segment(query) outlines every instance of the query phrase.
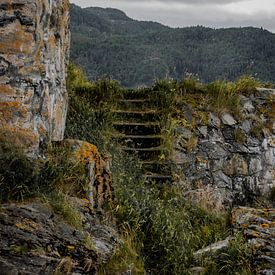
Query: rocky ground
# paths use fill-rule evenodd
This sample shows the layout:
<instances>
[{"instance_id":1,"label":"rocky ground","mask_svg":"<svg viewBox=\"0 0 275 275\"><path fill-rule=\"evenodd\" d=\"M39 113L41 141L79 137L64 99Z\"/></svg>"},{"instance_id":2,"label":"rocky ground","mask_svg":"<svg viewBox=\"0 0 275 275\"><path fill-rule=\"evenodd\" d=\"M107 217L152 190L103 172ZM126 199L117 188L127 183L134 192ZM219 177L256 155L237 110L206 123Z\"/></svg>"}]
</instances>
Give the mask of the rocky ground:
<instances>
[{"instance_id":1,"label":"rocky ground","mask_svg":"<svg viewBox=\"0 0 275 275\"><path fill-rule=\"evenodd\" d=\"M95 274L96 269L100 263L106 261L112 254L118 242L116 234L113 229L103 224L98 220L89 207L89 202L74 198L70 198L72 202L81 215L82 222L77 229L71 226L63 220L61 216L54 213L50 207L38 201L21 204L2 204L0 210L0 274L10 275L21 274L55 274L73 274Z\"/></svg>"}]
</instances>

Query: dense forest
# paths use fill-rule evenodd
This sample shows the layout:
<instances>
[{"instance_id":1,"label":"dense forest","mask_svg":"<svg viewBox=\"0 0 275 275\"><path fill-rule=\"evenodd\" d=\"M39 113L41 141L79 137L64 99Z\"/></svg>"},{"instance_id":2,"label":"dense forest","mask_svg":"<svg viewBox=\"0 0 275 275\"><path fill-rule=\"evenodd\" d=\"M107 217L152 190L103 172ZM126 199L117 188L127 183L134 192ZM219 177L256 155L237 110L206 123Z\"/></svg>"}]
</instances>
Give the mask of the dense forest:
<instances>
[{"instance_id":1,"label":"dense forest","mask_svg":"<svg viewBox=\"0 0 275 275\"><path fill-rule=\"evenodd\" d=\"M71 23L72 39L71 58L77 64L84 68L89 79L94 80L102 76L106 76L120 81L123 86L130 87L135 87L152 84L155 79L169 77L176 79L181 79L188 74L196 75L203 83L219 79L233 80L241 75L248 74L265 81L275 81L275 34L271 33L266 30L252 27L241 28L213 29L200 26L183 28L172 28L153 22L145 22L133 20L120 10L97 8L87 8L83 9L75 5L71 5Z\"/></svg>"}]
</instances>

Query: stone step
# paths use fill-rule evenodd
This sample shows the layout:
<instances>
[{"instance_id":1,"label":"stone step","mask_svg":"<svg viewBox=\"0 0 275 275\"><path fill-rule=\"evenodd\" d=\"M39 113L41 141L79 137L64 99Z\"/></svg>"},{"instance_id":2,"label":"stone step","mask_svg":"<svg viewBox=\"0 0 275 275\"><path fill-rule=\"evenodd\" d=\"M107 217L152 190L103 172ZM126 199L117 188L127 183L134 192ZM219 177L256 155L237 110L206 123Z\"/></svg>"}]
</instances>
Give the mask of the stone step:
<instances>
[{"instance_id":1,"label":"stone step","mask_svg":"<svg viewBox=\"0 0 275 275\"><path fill-rule=\"evenodd\" d=\"M157 109L156 104L157 103L149 99L122 99L117 102L117 107L118 105L119 109L126 110L132 110L130 111L149 109L147 108L152 108Z\"/></svg>"},{"instance_id":2,"label":"stone step","mask_svg":"<svg viewBox=\"0 0 275 275\"><path fill-rule=\"evenodd\" d=\"M114 110L112 111L114 120L123 120L140 122L153 121L159 121L160 119L160 112L156 110L152 109L148 109L146 110L141 110L143 111L137 110Z\"/></svg>"},{"instance_id":3,"label":"stone step","mask_svg":"<svg viewBox=\"0 0 275 275\"><path fill-rule=\"evenodd\" d=\"M157 147L161 145L163 141L162 137L160 136L155 136L153 139L150 135L148 139L147 136L125 136L121 137L117 137L116 140L123 146L133 148L146 148Z\"/></svg>"},{"instance_id":4,"label":"stone step","mask_svg":"<svg viewBox=\"0 0 275 275\"><path fill-rule=\"evenodd\" d=\"M145 178L148 183L161 183L163 184L168 183L172 183L173 177L171 175L167 175L157 174L151 173L153 174L145 174Z\"/></svg>"},{"instance_id":5,"label":"stone step","mask_svg":"<svg viewBox=\"0 0 275 275\"><path fill-rule=\"evenodd\" d=\"M122 134L129 135L158 135L161 133L161 129L160 124L156 122L148 123L128 122L114 122L113 125L116 131L117 131Z\"/></svg>"},{"instance_id":6,"label":"stone step","mask_svg":"<svg viewBox=\"0 0 275 275\"><path fill-rule=\"evenodd\" d=\"M161 147L145 148L136 148L122 147L122 150L129 153L134 154L141 160L152 160L150 161L156 160L158 159L163 149Z\"/></svg>"},{"instance_id":7,"label":"stone step","mask_svg":"<svg viewBox=\"0 0 275 275\"><path fill-rule=\"evenodd\" d=\"M155 161L141 161L140 163L144 171L149 171L153 173L170 173L171 171L171 164L167 162Z\"/></svg>"},{"instance_id":8,"label":"stone step","mask_svg":"<svg viewBox=\"0 0 275 275\"><path fill-rule=\"evenodd\" d=\"M149 99L154 100L161 91L152 91L152 89L144 88L145 89L135 90L126 90L122 92L122 95L124 99L145 99L145 98Z\"/></svg>"}]
</instances>

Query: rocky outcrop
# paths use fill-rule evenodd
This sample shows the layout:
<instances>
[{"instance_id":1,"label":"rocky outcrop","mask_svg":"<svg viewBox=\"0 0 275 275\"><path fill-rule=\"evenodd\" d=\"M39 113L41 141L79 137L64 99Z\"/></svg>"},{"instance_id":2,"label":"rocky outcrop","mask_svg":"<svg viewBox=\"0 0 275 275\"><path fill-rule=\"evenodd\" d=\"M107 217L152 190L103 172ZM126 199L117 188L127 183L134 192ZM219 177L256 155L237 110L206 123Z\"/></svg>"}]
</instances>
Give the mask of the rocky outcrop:
<instances>
[{"instance_id":1,"label":"rocky outcrop","mask_svg":"<svg viewBox=\"0 0 275 275\"><path fill-rule=\"evenodd\" d=\"M24 139L23 145L26 145L27 139L30 151L37 151L39 145L51 140L56 141L63 139L67 107L67 94L65 85L66 67L68 62L69 46L70 37L68 28L69 14L69 4L68 0L1 0L0 9L0 125L4 132L11 132L12 137L19 135L19 140Z\"/></svg>"},{"instance_id":2,"label":"rocky outcrop","mask_svg":"<svg viewBox=\"0 0 275 275\"><path fill-rule=\"evenodd\" d=\"M232 210L232 223L235 228L239 230L242 230L244 235L251 247L253 251L255 265L257 266L256 270L258 270L257 274L275 274L275 209L257 209L245 207L238 207Z\"/></svg>"},{"instance_id":3,"label":"rocky outcrop","mask_svg":"<svg viewBox=\"0 0 275 275\"><path fill-rule=\"evenodd\" d=\"M37 201L32 203L1 205L0 214L0 274L95 274L99 263L110 258L117 244L117 239L116 234L113 229L101 224L97 218L92 214L88 204L81 200L74 198L70 198L71 203L74 207L74 211L79 215L80 224L76 228L65 222L63 217L54 213L50 207Z\"/></svg>"},{"instance_id":4,"label":"rocky outcrop","mask_svg":"<svg viewBox=\"0 0 275 275\"><path fill-rule=\"evenodd\" d=\"M103 157L99 152L96 146L90 143L84 141L71 139L68 139L63 142L64 147L70 150L70 161L77 163L79 162L86 166L86 170L89 181L87 188L87 198L91 207L99 209L102 208L103 204L111 200L112 196L111 174L110 167L110 160L107 156Z\"/></svg>"},{"instance_id":5,"label":"rocky outcrop","mask_svg":"<svg viewBox=\"0 0 275 275\"><path fill-rule=\"evenodd\" d=\"M206 110L199 113L195 106L188 106L184 111L185 114L187 109L192 121L192 127L187 127L181 126L177 128L177 138L174 151L174 159L184 178L185 185L189 186L189 191L185 194L192 199L207 202L211 209L218 206L229 205L233 203L245 203L252 200L259 195L269 195L271 189L275 187L275 141L274 104L275 90L269 89L258 89L258 90L245 96L240 96L241 104L241 109L238 115L225 111L219 115Z\"/></svg>"}]
</instances>

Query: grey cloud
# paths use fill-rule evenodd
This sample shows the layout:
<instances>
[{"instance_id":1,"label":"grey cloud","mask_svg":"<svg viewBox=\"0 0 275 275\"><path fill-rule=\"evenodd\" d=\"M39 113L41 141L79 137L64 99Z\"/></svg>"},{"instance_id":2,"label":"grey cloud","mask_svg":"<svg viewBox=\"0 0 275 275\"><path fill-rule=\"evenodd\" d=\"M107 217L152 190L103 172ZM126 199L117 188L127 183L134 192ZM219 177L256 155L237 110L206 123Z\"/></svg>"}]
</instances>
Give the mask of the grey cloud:
<instances>
[{"instance_id":1,"label":"grey cloud","mask_svg":"<svg viewBox=\"0 0 275 275\"><path fill-rule=\"evenodd\" d=\"M137 2L153 2L157 4L158 2L160 3L164 3L166 4L171 3L184 4L188 4L192 5L197 4L217 4L222 5L230 3L236 3L244 1L247 1L245 0L222 0L224 1L218 0L169 0L141 0L137 1L131 1L130 3ZM129 3L129 2L129 0L117 0L121 2L125 2Z\"/></svg>"},{"instance_id":2,"label":"grey cloud","mask_svg":"<svg viewBox=\"0 0 275 275\"><path fill-rule=\"evenodd\" d=\"M155 1L145 0L140 1L114 0L73 0L71 1L83 7L92 6L111 7L120 9L126 12L129 17L139 20L147 20L159 22L165 25L176 27L180 27L200 25L217 28L228 27L234 27L247 26L262 27L275 33L275 18L273 15L266 12L257 12L252 15L228 10L221 5L216 4L219 3L224 3L240 2L240 0L233 1L231 0L220 1L216 0L181 0L166 1L162 0ZM202 2L212 3L214 5L197 5Z\"/></svg>"}]
</instances>

